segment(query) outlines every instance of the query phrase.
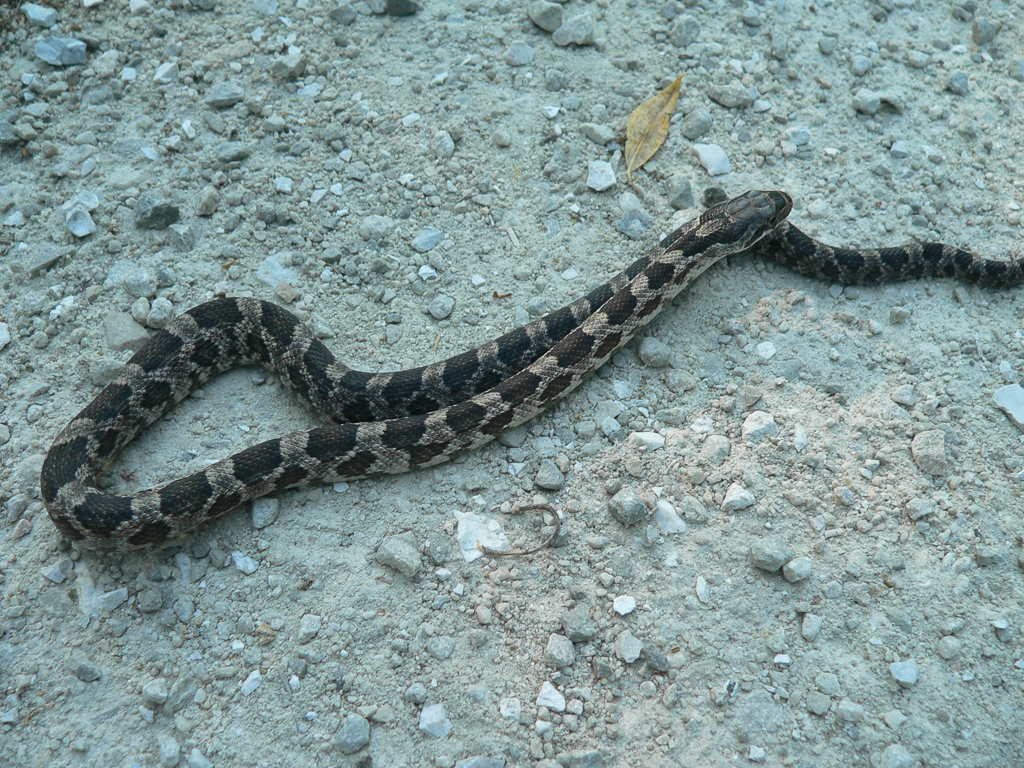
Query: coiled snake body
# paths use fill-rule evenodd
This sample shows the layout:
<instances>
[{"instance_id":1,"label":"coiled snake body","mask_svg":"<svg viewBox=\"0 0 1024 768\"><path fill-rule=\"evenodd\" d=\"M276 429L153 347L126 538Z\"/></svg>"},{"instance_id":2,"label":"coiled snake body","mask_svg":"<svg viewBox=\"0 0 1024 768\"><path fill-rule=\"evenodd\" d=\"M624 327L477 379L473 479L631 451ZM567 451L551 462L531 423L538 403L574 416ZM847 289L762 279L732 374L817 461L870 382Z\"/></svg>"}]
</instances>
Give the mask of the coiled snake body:
<instances>
[{"instance_id":1,"label":"coiled snake body","mask_svg":"<svg viewBox=\"0 0 1024 768\"><path fill-rule=\"evenodd\" d=\"M499 432L527 421L579 385L704 270L722 257L752 248L799 272L845 283L875 282L932 275L949 276L990 286L1011 286L1024 280L1021 262L984 260L955 247L929 243L874 250L840 249L818 243L784 220L793 206L786 193L753 191L713 207L674 232L621 273L585 297L471 351L427 367L373 375L347 368L287 310L257 299L217 299L190 309L153 337L129 361L120 374L58 434L44 461L40 489L51 519L66 537L89 549L131 549L171 540L247 501L287 487L402 472L435 464L492 440ZM233 367L258 363L276 374L329 424L260 443L182 479L129 495L108 495L97 488L97 478L133 438L209 378Z\"/></svg>"}]
</instances>

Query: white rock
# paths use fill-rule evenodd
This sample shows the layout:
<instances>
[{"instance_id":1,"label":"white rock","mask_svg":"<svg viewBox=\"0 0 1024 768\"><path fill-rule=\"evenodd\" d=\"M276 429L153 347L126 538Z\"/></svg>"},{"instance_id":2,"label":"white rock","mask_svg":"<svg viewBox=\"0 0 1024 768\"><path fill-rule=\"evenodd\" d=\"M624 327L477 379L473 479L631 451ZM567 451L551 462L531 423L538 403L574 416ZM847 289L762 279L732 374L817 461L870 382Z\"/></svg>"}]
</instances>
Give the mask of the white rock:
<instances>
[{"instance_id":1,"label":"white rock","mask_svg":"<svg viewBox=\"0 0 1024 768\"><path fill-rule=\"evenodd\" d=\"M472 513L463 513L457 512L455 516L458 522L457 537L461 552L466 562L472 562L483 556L482 547L499 551L510 548L510 541L498 522L494 519L486 520Z\"/></svg>"},{"instance_id":2,"label":"white rock","mask_svg":"<svg viewBox=\"0 0 1024 768\"><path fill-rule=\"evenodd\" d=\"M603 191L613 186L616 182L616 177L612 165L606 161L590 161L588 165L588 174L586 182L586 186L591 189L598 192Z\"/></svg>"},{"instance_id":3,"label":"white rock","mask_svg":"<svg viewBox=\"0 0 1024 768\"><path fill-rule=\"evenodd\" d=\"M633 663L639 658L644 646L642 642L632 634L629 630L625 630L617 637L615 645L616 655L621 659L627 663Z\"/></svg>"},{"instance_id":4,"label":"white rock","mask_svg":"<svg viewBox=\"0 0 1024 768\"><path fill-rule=\"evenodd\" d=\"M238 570L249 576L258 569L258 563L252 558L239 551L233 551L231 555L233 563Z\"/></svg>"},{"instance_id":5,"label":"white rock","mask_svg":"<svg viewBox=\"0 0 1024 768\"><path fill-rule=\"evenodd\" d=\"M0 321L0 350L2 350L11 342L11 337L8 324Z\"/></svg>"},{"instance_id":6,"label":"white rock","mask_svg":"<svg viewBox=\"0 0 1024 768\"><path fill-rule=\"evenodd\" d=\"M665 437L656 432L632 432L627 439L627 443L631 445L645 446L648 452L662 448L665 444Z\"/></svg>"},{"instance_id":7,"label":"white rock","mask_svg":"<svg viewBox=\"0 0 1024 768\"><path fill-rule=\"evenodd\" d=\"M299 631L297 640L301 645L309 642L316 637L322 626L322 619L319 615L311 614L305 614L300 621Z\"/></svg>"},{"instance_id":8,"label":"white rock","mask_svg":"<svg viewBox=\"0 0 1024 768\"><path fill-rule=\"evenodd\" d=\"M636 609L636 600L632 596L624 595L620 595L613 600L613 609L620 615L625 616L632 612Z\"/></svg>"},{"instance_id":9,"label":"white rock","mask_svg":"<svg viewBox=\"0 0 1024 768\"><path fill-rule=\"evenodd\" d=\"M1012 384L998 389L993 398L996 405L1005 412L1017 427L1024 428L1024 388L1017 384Z\"/></svg>"},{"instance_id":10,"label":"white rock","mask_svg":"<svg viewBox=\"0 0 1024 768\"><path fill-rule=\"evenodd\" d=\"M750 443L757 443L779 434L779 428L772 415L764 411L755 410L746 417L741 429L741 433L744 440Z\"/></svg>"},{"instance_id":11,"label":"white rock","mask_svg":"<svg viewBox=\"0 0 1024 768\"><path fill-rule=\"evenodd\" d=\"M709 175L714 176L723 175L731 172L731 165L727 155L723 149L717 144L710 144L694 143L692 149L699 161L705 168Z\"/></svg>"},{"instance_id":12,"label":"white rock","mask_svg":"<svg viewBox=\"0 0 1024 768\"><path fill-rule=\"evenodd\" d=\"M518 722L522 708L520 699L513 697L501 699L499 706L499 713L503 718Z\"/></svg>"},{"instance_id":13,"label":"white rock","mask_svg":"<svg viewBox=\"0 0 1024 768\"><path fill-rule=\"evenodd\" d=\"M727 491L722 506L723 511L728 512L733 512L748 508L756 503L755 497L748 491L737 483L733 483Z\"/></svg>"},{"instance_id":14,"label":"white rock","mask_svg":"<svg viewBox=\"0 0 1024 768\"><path fill-rule=\"evenodd\" d=\"M654 519L661 529L663 533L668 535L685 533L687 530L686 522L679 516L672 504L665 499L659 499L657 503Z\"/></svg>"},{"instance_id":15,"label":"white rock","mask_svg":"<svg viewBox=\"0 0 1024 768\"><path fill-rule=\"evenodd\" d=\"M758 344L756 348L756 351L759 356L765 360L770 360L777 352L775 345L770 341L765 341Z\"/></svg>"},{"instance_id":16,"label":"white rock","mask_svg":"<svg viewBox=\"0 0 1024 768\"><path fill-rule=\"evenodd\" d=\"M797 423L794 428L793 444L795 449L799 452L802 452L808 443L808 438L804 425Z\"/></svg>"},{"instance_id":17,"label":"white rock","mask_svg":"<svg viewBox=\"0 0 1024 768\"><path fill-rule=\"evenodd\" d=\"M452 728L451 720L447 717L445 708L443 704L439 703L423 707L420 714L419 725L419 729L437 738L443 738L451 732Z\"/></svg>"},{"instance_id":18,"label":"white rock","mask_svg":"<svg viewBox=\"0 0 1024 768\"><path fill-rule=\"evenodd\" d=\"M251 672L241 686L240 691L243 696L247 696L254 692L262 683L262 675L258 669Z\"/></svg>"},{"instance_id":19,"label":"white rock","mask_svg":"<svg viewBox=\"0 0 1024 768\"><path fill-rule=\"evenodd\" d=\"M919 678L919 671L918 666L915 660L911 658L904 661L890 663L889 667L890 673L894 679L901 687L910 688L918 682Z\"/></svg>"},{"instance_id":20,"label":"white rock","mask_svg":"<svg viewBox=\"0 0 1024 768\"><path fill-rule=\"evenodd\" d=\"M536 699L536 705L546 707L550 710L556 712L564 712L566 704L566 700L563 694L556 689L551 682L545 681L542 686L541 690Z\"/></svg>"},{"instance_id":21,"label":"white rock","mask_svg":"<svg viewBox=\"0 0 1024 768\"><path fill-rule=\"evenodd\" d=\"M811 574L813 565L811 559L805 556L794 559L786 563L783 567L783 574L787 581L793 583L807 579Z\"/></svg>"},{"instance_id":22,"label":"white rock","mask_svg":"<svg viewBox=\"0 0 1024 768\"><path fill-rule=\"evenodd\" d=\"M708 583L703 576L698 576L696 580L695 589L695 593L700 603L706 604L710 602L710 588Z\"/></svg>"}]
</instances>

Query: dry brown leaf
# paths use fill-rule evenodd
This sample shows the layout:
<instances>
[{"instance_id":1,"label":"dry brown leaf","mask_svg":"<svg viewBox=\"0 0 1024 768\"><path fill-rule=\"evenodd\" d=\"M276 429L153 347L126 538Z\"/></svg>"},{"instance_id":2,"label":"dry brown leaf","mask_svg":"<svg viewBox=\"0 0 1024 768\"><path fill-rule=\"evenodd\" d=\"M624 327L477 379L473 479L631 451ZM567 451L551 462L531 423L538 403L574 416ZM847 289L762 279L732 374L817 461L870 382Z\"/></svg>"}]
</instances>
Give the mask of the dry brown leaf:
<instances>
[{"instance_id":1,"label":"dry brown leaf","mask_svg":"<svg viewBox=\"0 0 1024 768\"><path fill-rule=\"evenodd\" d=\"M680 75L670 86L641 103L632 113L627 121L625 155L628 179L632 182L632 172L639 168L651 158L667 138L670 118L675 108L682 79Z\"/></svg>"}]
</instances>

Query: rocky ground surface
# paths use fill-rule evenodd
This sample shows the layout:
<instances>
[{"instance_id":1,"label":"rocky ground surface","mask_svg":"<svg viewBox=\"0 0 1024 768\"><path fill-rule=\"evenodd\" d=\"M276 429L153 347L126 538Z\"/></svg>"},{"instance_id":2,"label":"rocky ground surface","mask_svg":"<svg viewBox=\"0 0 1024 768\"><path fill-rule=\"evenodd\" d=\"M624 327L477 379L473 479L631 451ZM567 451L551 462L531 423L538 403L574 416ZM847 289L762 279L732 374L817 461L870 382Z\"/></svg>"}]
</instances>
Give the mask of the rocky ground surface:
<instances>
[{"instance_id":1,"label":"rocky ground surface","mask_svg":"<svg viewBox=\"0 0 1024 768\"><path fill-rule=\"evenodd\" d=\"M715 265L635 342L562 404L483 450L408 476L298 489L239 510L166 547L116 556L80 551L61 541L38 496L39 467L51 440L150 335L182 310L218 295L255 296L279 302L301 316L344 360L370 371L409 367L466 350L566 302L620 270L694 208L749 188L787 189L797 200L792 220L827 243L874 246L928 238L962 245L1005 260L1021 249L1024 2L687 2L483 0L336 4L319 0L91 0L0 9L0 764L24 766L435 766L439 768L740 765L982 768L1024 763L1024 585L1022 547L1024 452L1017 384L1024 370L1024 293L934 280L843 289L743 256ZM318 424L270 375L241 369L209 383L133 444L103 480L113 490L139 490L182 476L255 442ZM683 87L666 145L628 181L621 146L629 113L681 74ZM552 517L513 508L546 501L563 517L556 546L528 556L466 558L463 545L475 529L527 548L551 532Z\"/></svg>"}]
</instances>

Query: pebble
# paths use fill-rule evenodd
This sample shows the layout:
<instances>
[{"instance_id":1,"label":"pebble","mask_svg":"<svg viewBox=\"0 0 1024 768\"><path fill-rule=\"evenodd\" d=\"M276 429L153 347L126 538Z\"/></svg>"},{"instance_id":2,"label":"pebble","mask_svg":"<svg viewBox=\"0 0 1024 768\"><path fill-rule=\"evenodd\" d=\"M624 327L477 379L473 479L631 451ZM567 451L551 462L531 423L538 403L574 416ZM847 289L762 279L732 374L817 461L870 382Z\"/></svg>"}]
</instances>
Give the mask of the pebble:
<instances>
[{"instance_id":1,"label":"pebble","mask_svg":"<svg viewBox=\"0 0 1024 768\"><path fill-rule=\"evenodd\" d=\"M75 38L55 37L48 37L37 42L34 49L36 56L48 64L55 66L70 66L84 64L86 59L86 43Z\"/></svg>"},{"instance_id":2,"label":"pebble","mask_svg":"<svg viewBox=\"0 0 1024 768\"><path fill-rule=\"evenodd\" d=\"M871 59L867 56L860 54L855 54L851 59L851 73L858 77L865 75L871 69L872 65Z\"/></svg>"},{"instance_id":3,"label":"pebble","mask_svg":"<svg viewBox=\"0 0 1024 768\"><path fill-rule=\"evenodd\" d=\"M545 659L546 663L555 668L559 669L571 666L575 661L575 653L574 646L571 640L563 634L551 633L545 649Z\"/></svg>"},{"instance_id":4,"label":"pebble","mask_svg":"<svg viewBox=\"0 0 1024 768\"><path fill-rule=\"evenodd\" d=\"M877 113L881 106L881 100L879 95L873 90L866 88L859 88L854 95L852 105L855 110L864 114L873 115Z\"/></svg>"},{"instance_id":5,"label":"pebble","mask_svg":"<svg viewBox=\"0 0 1024 768\"><path fill-rule=\"evenodd\" d=\"M674 208L678 210L686 210L694 207L695 203L692 187L689 178L678 176L672 179L669 203Z\"/></svg>"},{"instance_id":6,"label":"pebble","mask_svg":"<svg viewBox=\"0 0 1024 768\"><path fill-rule=\"evenodd\" d=\"M187 765L191 768L214 768L214 764L196 747L194 747L189 754L187 758Z\"/></svg>"},{"instance_id":7,"label":"pebble","mask_svg":"<svg viewBox=\"0 0 1024 768\"><path fill-rule=\"evenodd\" d=\"M377 551L376 558L381 564L397 571L410 578L418 572L421 566L421 555L414 535L410 530L400 534L389 536L384 539Z\"/></svg>"},{"instance_id":8,"label":"pebble","mask_svg":"<svg viewBox=\"0 0 1024 768\"><path fill-rule=\"evenodd\" d=\"M920 470L928 474L937 475L944 474L948 468L945 444L945 433L941 430L927 430L919 433L913 438L911 445L911 452L914 460Z\"/></svg>"},{"instance_id":9,"label":"pebble","mask_svg":"<svg viewBox=\"0 0 1024 768\"><path fill-rule=\"evenodd\" d=\"M356 713L351 713L344 718L334 745L342 754L353 754L368 744L370 739L370 724L366 718Z\"/></svg>"},{"instance_id":10,"label":"pebble","mask_svg":"<svg viewBox=\"0 0 1024 768\"><path fill-rule=\"evenodd\" d=\"M936 650L939 656L946 660L950 660L959 655L962 649L962 641L954 635L948 635L941 638L937 644Z\"/></svg>"},{"instance_id":11,"label":"pebble","mask_svg":"<svg viewBox=\"0 0 1024 768\"><path fill-rule=\"evenodd\" d=\"M708 94L711 99L722 106L728 108L745 108L753 104L756 94L754 89L736 82L723 85L714 85L709 88Z\"/></svg>"},{"instance_id":12,"label":"pebble","mask_svg":"<svg viewBox=\"0 0 1024 768\"><path fill-rule=\"evenodd\" d=\"M140 196L134 208L136 220L136 226L141 229L156 230L165 229L180 219L180 212L177 206L146 193Z\"/></svg>"},{"instance_id":13,"label":"pebble","mask_svg":"<svg viewBox=\"0 0 1024 768\"><path fill-rule=\"evenodd\" d=\"M725 512L733 512L742 510L753 506L757 501L750 492L737 483L732 483L728 489L722 504L722 510ZM778 567L781 567L782 563L781 561Z\"/></svg>"},{"instance_id":14,"label":"pebble","mask_svg":"<svg viewBox=\"0 0 1024 768\"><path fill-rule=\"evenodd\" d=\"M556 712L564 712L566 707L566 700L563 694L549 681L545 681L543 684L535 702L537 706L547 707L550 710Z\"/></svg>"},{"instance_id":15,"label":"pebble","mask_svg":"<svg viewBox=\"0 0 1024 768\"><path fill-rule=\"evenodd\" d=\"M101 671L97 666L87 661L80 661L72 664L71 669L72 673L80 680L87 683L99 680L101 676Z\"/></svg>"},{"instance_id":16,"label":"pebble","mask_svg":"<svg viewBox=\"0 0 1024 768\"><path fill-rule=\"evenodd\" d=\"M919 671L917 663L914 659L909 659L904 661L889 663L889 669L890 673L894 680L903 688L910 688L918 682L919 678Z\"/></svg>"},{"instance_id":17,"label":"pebble","mask_svg":"<svg viewBox=\"0 0 1024 768\"><path fill-rule=\"evenodd\" d=\"M107 347L114 351L136 351L148 341L149 337L144 328L134 321L130 315L118 312L113 312L104 317L103 324Z\"/></svg>"},{"instance_id":18,"label":"pebble","mask_svg":"<svg viewBox=\"0 0 1024 768\"><path fill-rule=\"evenodd\" d=\"M673 46L680 49L687 48L696 41L699 36L701 29L700 23L694 16L687 14L683 14L675 19L669 28L669 38Z\"/></svg>"},{"instance_id":19,"label":"pebble","mask_svg":"<svg viewBox=\"0 0 1024 768\"><path fill-rule=\"evenodd\" d=\"M178 64L174 62L163 62L157 66L152 82L163 85L168 85L176 82L179 72Z\"/></svg>"},{"instance_id":20,"label":"pebble","mask_svg":"<svg viewBox=\"0 0 1024 768\"><path fill-rule=\"evenodd\" d=\"M244 100L245 96L244 90L234 82L226 81L214 85L207 95L206 102L211 106L217 109L222 109L230 107Z\"/></svg>"},{"instance_id":21,"label":"pebble","mask_svg":"<svg viewBox=\"0 0 1024 768\"><path fill-rule=\"evenodd\" d=\"M813 641L819 634L823 624L823 617L809 613L804 615L801 625L801 636L808 641Z\"/></svg>"},{"instance_id":22,"label":"pebble","mask_svg":"<svg viewBox=\"0 0 1024 768\"><path fill-rule=\"evenodd\" d=\"M636 608L636 600L632 596L624 595L620 595L613 600L613 609L620 615L624 616L633 612Z\"/></svg>"},{"instance_id":23,"label":"pebble","mask_svg":"<svg viewBox=\"0 0 1024 768\"><path fill-rule=\"evenodd\" d=\"M0 322L0 352L11 342L11 336L8 324L4 322Z\"/></svg>"},{"instance_id":24,"label":"pebble","mask_svg":"<svg viewBox=\"0 0 1024 768\"><path fill-rule=\"evenodd\" d=\"M639 355L642 362L646 365L653 368L660 368L665 367L669 364L672 351L668 345L658 339L651 337L645 337L642 341L639 348Z\"/></svg>"},{"instance_id":25,"label":"pebble","mask_svg":"<svg viewBox=\"0 0 1024 768\"><path fill-rule=\"evenodd\" d=\"M1012 384L998 389L993 397L994 402L1011 420L1019 428L1024 429L1024 388L1019 384ZM4 345L0 343L0 350Z\"/></svg>"},{"instance_id":26,"label":"pebble","mask_svg":"<svg viewBox=\"0 0 1024 768\"><path fill-rule=\"evenodd\" d=\"M562 614L561 622L566 635L572 643L581 642L589 642L598 634L598 628L591 616L588 608L584 603L580 603Z\"/></svg>"},{"instance_id":27,"label":"pebble","mask_svg":"<svg viewBox=\"0 0 1024 768\"><path fill-rule=\"evenodd\" d=\"M954 70L948 77L945 84L946 89L957 95L967 95L970 91L968 76L961 70Z\"/></svg>"},{"instance_id":28,"label":"pebble","mask_svg":"<svg viewBox=\"0 0 1024 768\"><path fill-rule=\"evenodd\" d=\"M656 432L633 432L628 436L627 441L628 445L642 446L649 452L657 450L663 447L666 441L664 436Z\"/></svg>"},{"instance_id":29,"label":"pebble","mask_svg":"<svg viewBox=\"0 0 1024 768\"><path fill-rule=\"evenodd\" d=\"M240 687L240 692L242 696L248 696L254 692L261 684L264 678L261 673L258 669L252 671L247 677Z\"/></svg>"},{"instance_id":30,"label":"pebble","mask_svg":"<svg viewBox=\"0 0 1024 768\"><path fill-rule=\"evenodd\" d=\"M313 640L319 632L322 626L322 619L319 615L313 614L304 614L300 621L297 639L300 644L306 644Z\"/></svg>"},{"instance_id":31,"label":"pebble","mask_svg":"<svg viewBox=\"0 0 1024 768\"><path fill-rule=\"evenodd\" d=\"M604 146L614 141L616 137L613 129L606 125L592 122L585 122L581 124L580 129L587 138L597 144Z\"/></svg>"},{"instance_id":32,"label":"pebble","mask_svg":"<svg viewBox=\"0 0 1024 768\"><path fill-rule=\"evenodd\" d=\"M142 689L143 700L155 707L161 705L168 699L168 688L166 680L161 677L152 680L145 684Z\"/></svg>"},{"instance_id":33,"label":"pebble","mask_svg":"<svg viewBox=\"0 0 1024 768\"><path fill-rule=\"evenodd\" d=\"M663 534L669 535L686 533L687 529L687 524L676 511L672 504L667 499L659 499L657 503L655 514L655 521L660 528Z\"/></svg>"},{"instance_id":34,"label":"pebble","mask_svg":"<svg viewBox=\"0 0 1024 768\"><path fill-rule=\"evenodd\" d=\"M808 437L805 428L799 423L794 426L793 446L798 452L802 452L808 443Z\"/></svg>"},{"instance_id":35,"label":"pebble","mask_svg":"<svg viewBox=\"0 0 1024 768\"><path fill-rule=\"evenodd\" d=\"M813 691L808 694L805 702L807 710L816 715L821 716L825 715L829 710L831 706L831 699L826 695L818 691Z\"/></svg>"},{"instance_id":36,"label":"pebble","mask_svg":"<svg viewBox=\"0 0 1024 768\"><path fill-rule=\"evenodd\" d=\"M377 215L370 215L363 218L358 227L358 233L363 240L380 240L386 237L390 233L394 226L393 220L389 217Z\"/></svg>"},{"instance_id":37,"label":"pebble","mask_svg":"<svg viewBox=\"0 0 1024 768\"><path fill-rule=\"evenodd\" d=\"M972 40L977 45L984 45L992 41L996 36L1000 29L1000 24L983 18L975 18L972 24Z\"/></svg>"},{"instance_id":38,"label":"pebble","mask_svg":"<svg viewBox=\"0 0 1024 768\"><path fill-rule=\"evenodd\" d=\"M166 768L173 768L178 765L180 758L180 745L174 736L168 733L161 733L157 739L159 763Z\"/></svg>"},{"instance_id":39,"label":"pebble","mask_svg":"<svg viewBox=\"0 0 1024 768\"><path fill-rule=\"evenodd\" d=\"M305 74L308 62L306 56L300 53L293 53L279 57L273 61L270 67L270 73L274 78L287 81L297 79Z\"/></svg>"},{"instance_id":40,"label":"pebble","mask_svg":"<svg viewBox=\"0 0 1024 768\"><path fill-rule=\"evenodd\" d=\"M653 223L652 217L640 208L627 210L616 226L618 230L632 239L640 239L644 237Z\"/></svg>"},{"instance_id":41,"label":"pebble","mask_svg":"<svg viewBox=\"0 0 1024 768\"><path fill-rule=\"evenodd\" d=\"M253 500L252 505L251 518L253 527L259 530L267 527L273 523L278 517L280 507L280 503L278 499L273 497L266 496Z\"/></svg>"},{"instance_id":42,"label":"pebble","mask_svg":"<svg viewBox=\"0 0 1024 768\"><path fill-rule=\"evenodd\" d=\"M638 523L647 517L647 508L643 500L635 490L628 486L619 490L608 502L608 508L613 517L627 527Z\"/></svg>"},{"instance_id":43,"label":"pebble","mask_svg":"<svg viewBox=\"0 0 1024 768\"><path fill-rule=\"evenodd\" d=\"M550 459L544 459L541 464L534 482L537 487L545 490L558 491L565 487L565 477L554 462Z\"/></svg>"},{"instance_id":44,"label":"pebble","mask_svg":"<svg viewBox=\"0 0 1024 768\"><path fill-rule=\"evenodd\" d=\"M504 59L507 65L515 67L528 65L533 61L535 53L534 48L522 41L514 41L506 50Z\"/></svg>"},{"instance_id":45,"label":"pebble","mask_svg":"<svg viewBox=\"0 0 1024 768\"><path fill-rule=\"evenodd\" d=\"M425 226L421 230L412 240L411 245L414 250L420 253L426 253L439 245L446 239L447 235L442 231L433 227Z\"/></svg>"},{"instance_id":46,"label":"pebble","mask_svg":"<svg viewBox=\"0 0 1024 768\"><path fill-rule=\"evenodd\" d=\"M860 704L847 699L842 699L838 704L836 710L837 717L844 722L854 723L858 723L863 721L865 714L864 707Z\"/></svg>"},{"instance_id":47,"label":"pebble","mask_svg":"<svg viewBox=\"0 0 1024 768\"><path fill-rule=\"evenodd\" d=\"M443 159L452 157L455 147L454 140L447 131L441 130L435 133L430 144L430 151L431 155L437 158Z\"/></svg>"},{"instance_id":48,"label":"pebble","mask_svg":"<svg viewBox=\"0 0 1024 768\"><path fill-rule=\"evenodd\" d=\"M629 664L634 662L640 657L645 645L628 630L624 630L618 636L615 643L615 652L617 657Z\"/></svg>"},{"instance_id":49,"label":"pebble","mask_svg":"<svg viewBox=\"0 0 1024 768\"><path fill-rule=\"evenodd\" d=\"M811 575L813 564L809 557L804 556L792 560L786 563L783 567L783 574L787 581L794 583L807 579Z\"/></svg>"},{"instance_id":50,"label":"pebble","mask_svg":"<svg viewBox=\"0 0 1024 768\"><path fill-rule=\"evenodd\" d=\"M706 109L702 107L698 107L688 113L681 122L680 129L683 135L691 141L695 141L708 133L711 129L713 122L711 113Z\"/></svg>"},{"instance_id":51,"label":"pebble","mask_svg":"<svg viewBox=\"0 0 1024 768\"><path fill-rule=\"evenodd\" d=\"M730 173L732 169L727 155L723 149L717 144L708 144L696 143L692 145L692 150L709 175L714 176L722 175Z\"/></svg>"},{"instance_id":52,"label":"pebble","mask_svg":"<svg viewBox=\"0 0 1024 768\"><path fill-rule=\"evenodd\" d=\"M79 205L74 205L66 211L65 225L67 230L76 237L81 238L85 237L96 231L96 225L88 210Z\"/></svg>"},{"instance_id":53,"label":"pebble","mask_svg":"<svg viewBox=\"0 0 1024 768\"><path fill-rule=\"evenodd\" d=\"M552 34L552 42L559 46L566 46L570 44L583 45L593 45L595 41L594 34L594 20L591 14L585 12L572 17L564 21Z\"/></svg>"},{"instance_id":54,"label":"pebble","mask_svg":"<svg viewBox=\"0 0 1024 768\"><path fill-rule=\"evenodd\" d=\"M778 571L785 564L794 558L788 546L780 541L770 538L760 538L751 546L750 551L752 562L759 569L774 573Z\"/></svg>"},{"instance_id":55,"label":"pebble","mask_svg":"<svg viewBox=\"0 0 1024 768\"><path fill-rule=\"evenodd\" d=\"M605 191L616 184L616 178L614 170L611 164L606 161L590 161L588 165L588 175L586 181L586 186L591 189L598 192Z\"/></svg>"},{"instance_id":56,"label":"pebble","mask_svg":"<svg viewBox=\"0 0 1024 768\"><path fill-rule=\"evenodd\" d=\"M232 562L237 569L246 575L250 575L258 569L258 563L252 558L237 550L231 553Z\"/></svg>"},{"instance_id":57,"label":"pebble","mask_svg":"<svg viewBox=\"0 0 1024 768\"><path fill-rule=\"evenodd\" d=\"M21 9L25 14L31 26L46 27L46 28L53 27L57 21L57 14L56 10L33 3L25 3Z\"/></svg>"},{"instance_id":58,"label":"pebble","mask_svg":"<svg viewBox=\"0 0 1024 768\"><path fill-rule=\"evenodd\" d=\"M436 320L443 320L447 318L452 314L455 304L455 300L447 295L439 294L433 298L428 306L428 311Z\"/></svg>"},{"instance_id":59,"label":"pebble","mask_svg":"<svg viewBox=\"0 0 1024 768\"><path fill-rule=\"evenodd\" d=\"M772 415L764 411L756 410L748 415L744 421L741 430L742 437L747 443L755 444L763 441L768 438L779 435L779 428Z\"/></svg>"},{"instance_id":60,"label":"pebble","mask_svg":"<svg viewBox=\"0 0 1024 768\"><path fill-rule=\"evenodd\" d=\"M878 758L877 764L878 768L913 768L916 762L913 757L907 749L901 745L897 744L892 744L887 747Z\"/></svg>"},{"instance_id":61,"label":"pebble","mask_svg":"<svg viewBox=\"0 0 1024 768\"><path fill-rule=\"evenodd\" d=\"M423 707L420 714L419 725L420 730L436 738L444 738L452 731L452 722L448 717L444 706L441 702Z\"/></svg>"},{"instance_id":62,"label":"pebble","mask_svg":"<svg viewBox=\"0 0 1024 768\"><path fill-rule=\"evenodd\" d=\"M527 9L527 13L531 21L546 32L553 32L560 27L563 22L563 9L560 4L543 0L536 0L528 5Z\"/></svg>"}]
</instances>

